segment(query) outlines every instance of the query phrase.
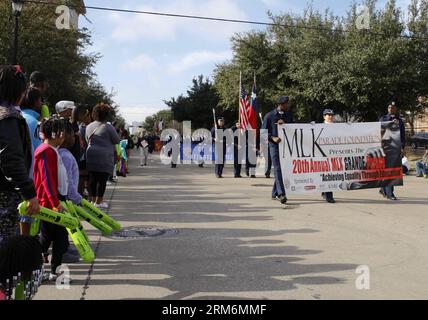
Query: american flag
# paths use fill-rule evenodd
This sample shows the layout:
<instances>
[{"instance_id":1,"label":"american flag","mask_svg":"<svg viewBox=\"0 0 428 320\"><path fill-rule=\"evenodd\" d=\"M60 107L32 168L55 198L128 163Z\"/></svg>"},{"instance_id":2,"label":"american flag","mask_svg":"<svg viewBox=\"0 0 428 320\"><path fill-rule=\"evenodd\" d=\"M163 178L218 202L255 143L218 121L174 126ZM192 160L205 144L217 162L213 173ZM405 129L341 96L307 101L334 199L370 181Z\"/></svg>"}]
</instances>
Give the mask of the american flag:
<instances>
[{"instance_id":1,"label":"american flag","mask_svg":"<svg viewBox=\"0 0 428 320\"><path fill-rule=\"evenodd\" d=\"M258 113L256 100L257 96L256 89L256 81L254 80L251 97L244 89L241 78L240 85L240 98L239 102L240 118L240 122L242 130L249 130L253 129L256 130L258 126L257 123L258 123L257 116L258 118Z\"/></svg>"},{"instance_id":2,"label":"american flag","mask_svg":"<svg viewBox=\"0 0 428 320\"><path fill-rule=\"evenodd\" d=\"M251 126L249 120L249 111L251 107L250 102L250 98L246 91L245 90L241 81L240 90L240 98L239 102L240 118L240 124L242 129L245 130L250 129L249 127Z\"/></svg>"}]
</instances>

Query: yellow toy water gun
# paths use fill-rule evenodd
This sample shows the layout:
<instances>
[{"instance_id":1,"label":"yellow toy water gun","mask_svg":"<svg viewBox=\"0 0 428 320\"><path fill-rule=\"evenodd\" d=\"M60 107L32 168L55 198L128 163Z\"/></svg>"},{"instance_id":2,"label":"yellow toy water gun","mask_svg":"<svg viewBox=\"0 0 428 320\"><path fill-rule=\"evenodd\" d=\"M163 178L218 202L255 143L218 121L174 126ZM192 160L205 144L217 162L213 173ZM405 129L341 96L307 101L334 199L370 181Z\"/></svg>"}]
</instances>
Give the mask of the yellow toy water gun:
<instances>
[{"instance_id":1,"label":"yellow toy water gun","mask_svg":"<svg viewBox=\"0 0 428 320\"><path fill-rule=\"evenodd\" d=\"M115 231L119 231L121 229L121 225L116 221L99 209L95 207L95 206L85 199L82 199L82 204L85 209L88 209L89 213L90 213L109 226Z\"/></svg>"}]
</instances>

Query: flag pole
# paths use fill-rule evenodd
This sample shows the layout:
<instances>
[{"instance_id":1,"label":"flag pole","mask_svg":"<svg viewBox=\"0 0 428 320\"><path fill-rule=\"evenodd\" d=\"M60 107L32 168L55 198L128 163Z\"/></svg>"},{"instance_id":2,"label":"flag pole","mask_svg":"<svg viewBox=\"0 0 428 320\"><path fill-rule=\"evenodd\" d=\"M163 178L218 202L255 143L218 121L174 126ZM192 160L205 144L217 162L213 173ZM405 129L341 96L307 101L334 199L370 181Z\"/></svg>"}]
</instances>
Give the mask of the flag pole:
<instances>
[{"instance_id":1,"label":"flag pole","mask_svg":"<svg viewBox=\"0 0 428 320\"><path fill-rule=\"evenodd\" d=\"M259 117L261 121L261 125L263 126L263 121L264 123L262 112L259 112ZM257 88L256 72L255 70L254 73L254 84Z\"/></svg>"},{"instance_id":2,"label":"flag pole","mask_svg":"<svg viewBox=\"0 0 428 320\"><path fill-rule=\"evenodd\" d=\"M239 121L238 119L240 126L241 124L241 101L240 103L241 97L242 80L242 71L240 71L240 79L239 90L238 107L238 117Z\"/></svg>"},{"instance_id":3,"label":"flag pole","mask_svg":"<svg viewBox=\"0 0 428 320\"><path fill-rule=\"evenodd\" d=\"M212 109L213 113L214 126L217 131L217 126L216 115L215 108Z\"/></svg>"}]
</instances>

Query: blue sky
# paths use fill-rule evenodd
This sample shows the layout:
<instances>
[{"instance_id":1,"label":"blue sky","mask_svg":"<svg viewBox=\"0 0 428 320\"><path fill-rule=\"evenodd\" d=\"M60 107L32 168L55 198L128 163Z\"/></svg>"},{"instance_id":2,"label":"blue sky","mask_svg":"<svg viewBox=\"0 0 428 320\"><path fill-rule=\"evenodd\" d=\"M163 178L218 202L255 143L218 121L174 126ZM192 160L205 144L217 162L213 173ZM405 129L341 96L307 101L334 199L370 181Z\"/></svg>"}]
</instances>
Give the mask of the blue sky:
<instances>
[{"instance_id":1,"label":"blue sky","mask_svg":"<svg viewBox=\"0 0 428 320\"><path fill-rule=\"evenodd\" d=\"M108 91L115 90L115 100L121 107L121 113L128 122L140 121L166 107L162 101L186 92L193 78L200 74L211 77L216 64L224 62L233 57L229 39L234 33L254 30L256 26L229 23L213 22L144 15L88 10L87 17L92 23L81 17L80 27L86 27L92 32L93 46L87 51L101 53L103 57L98 63L95 70L98 75L98 79ZM307 2L295 0L137 0L85 0L86 5L138 10L185 14L245 20L268 21L266 13L269 10L275 14L283 12L302 13ZM350 8L352 1L312 0L313 7L322 10L329 8L337 15L342 15ZM404 6L411 0L399 0L398 4ZM381 0L378 5L383 6L387 0Z\"/></svg>"}]
</instances>

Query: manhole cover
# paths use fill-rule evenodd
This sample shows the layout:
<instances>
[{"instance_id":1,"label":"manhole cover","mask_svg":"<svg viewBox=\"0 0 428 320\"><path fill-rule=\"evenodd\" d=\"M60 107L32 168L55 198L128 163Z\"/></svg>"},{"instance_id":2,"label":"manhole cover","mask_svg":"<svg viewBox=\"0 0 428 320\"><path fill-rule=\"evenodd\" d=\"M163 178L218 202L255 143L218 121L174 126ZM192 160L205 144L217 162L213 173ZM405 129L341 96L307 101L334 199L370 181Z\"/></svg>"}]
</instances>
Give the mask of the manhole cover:
<instances>
[{"instance_id":1,"label":"manhole cover","mask_svg":"<svg viewBox=\"0 0 428 320\"><path fill-rule=\"evenodd\" d=\"M119 240L135 240L140 239L157 237L166 236L172 236L178 234L178 231L175 229L161 227L155 226L140 226L138 227L130 227L124 228L119 231L112 233L108 238Z\"/></svg>"}]
</instances>

